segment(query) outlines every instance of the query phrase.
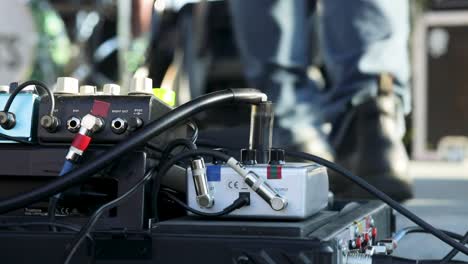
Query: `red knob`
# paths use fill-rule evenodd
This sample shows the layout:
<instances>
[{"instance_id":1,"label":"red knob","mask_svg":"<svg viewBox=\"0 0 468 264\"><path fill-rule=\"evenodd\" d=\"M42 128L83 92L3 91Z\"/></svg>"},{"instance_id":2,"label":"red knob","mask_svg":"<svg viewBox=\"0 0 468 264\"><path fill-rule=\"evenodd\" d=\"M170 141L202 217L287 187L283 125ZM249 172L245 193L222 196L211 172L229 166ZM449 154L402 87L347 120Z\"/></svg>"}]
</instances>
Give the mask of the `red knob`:
<instances>
[{"instance_id":1,"label":"red knob","mask_svg":"<svg viewBox=\"0 0 468 264\"><path fill-rule=\"evenodd\" d=\"M360 249L362 247L362 243L361 238L359 235L356 239L356 243L354 244L356 244L356 248Z\"/></svg>"},{"instance_id":2,"label":"red knob","mask_svg":"<svg viewBox=\"0 0 468 264\"><path fill-rule=\"evenodd\" d=\"M375 240L377 236L377 228L376 227L372 228L372 232L371 230L372 234L372 238Z\"/></svg>"}]
</instances>

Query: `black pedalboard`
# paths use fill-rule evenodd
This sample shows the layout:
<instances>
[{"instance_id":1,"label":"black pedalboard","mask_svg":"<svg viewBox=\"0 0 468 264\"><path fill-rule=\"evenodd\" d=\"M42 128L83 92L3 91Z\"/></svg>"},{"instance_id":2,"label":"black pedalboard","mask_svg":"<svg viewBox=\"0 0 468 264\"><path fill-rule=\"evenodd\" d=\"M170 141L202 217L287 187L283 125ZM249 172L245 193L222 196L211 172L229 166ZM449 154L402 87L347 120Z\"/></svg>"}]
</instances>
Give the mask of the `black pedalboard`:
<instances>
[{"instance_id":1,"label":"black pedalboard","mask_svg":"<svg viewBox=\"0 0 468 264\"><path fill-rule=\"evenodd\" d=\"M248 221L230 220L218 221L187 218L171 220L159 223L154 226L154 241L153 249L155 263L189 263L193 260L202 260L206 263L237 263L241 264L252 263L307 263L336 264L345 263L348 253L359 247L365 247L364 243L372 243L372 231L376 236L373 241L390 237L392 229L392 212L387 206L379 202L373 201L360 203L338 203L335 208L323 211L303 221L291 222L271 221ZM370 241L364 241L368 237Z\"/></svg>"},{"instance_id":2,"label":"black pedalboard","mask_svg":"<svg viewBox=\"0 0 468 264\"><path fill-rule=\"evenodd\" d=\"M303 221L248 221L228 219L217 220L191 217L185 217L154 223L149 232L134 232L122 230L112 230L93 233L94 242L83 243L71 263L204 263L208 264L229 263L247 264L300 263L345 264L350 252L378 240L390 237L393 225L392 210L382 203L375 201L364 202L336 203L334 207L323 211ZM63 263L63 253L75 235L70 232L53 233L46 231L27 232L20 230L0 231L0 258L3 263L33 263L39 259L44 263ZM23 254L18 250L28 248L28 254Z\"/></svg>"},{"instance_id":3,"label":"black pedalboard","mask_svg":"<svg viewBox=\"0 0 468 264\"><path fill-rule=\"evenodd\" d=\"M106 168L81 184L71 188L63 194L57 208L57 220L78 225L84 224L95 210L100 206L120 196L145 176L145 172L151 161L145 151L134 151L128 153ZM68 150L64 148L17 146L9 144L13 146L0 145L0 159L4 161L0 175L0 199L4 199L42 186L57 178L63 162L63 158ZM146 208L150 208L149 202L145 197L148 186L144 186L124 203L116 209L111 210L101 217L96 226L96 230L105 230L123 228L137 230L147 227ZM25 223L47 221L47 211L49 199L45 199L32 204L25 208L13 211L0 216L0 223ZM81 163L85 163L105 153L106 149L98 148L90 148Z\"/></svg>"}]
</instances>

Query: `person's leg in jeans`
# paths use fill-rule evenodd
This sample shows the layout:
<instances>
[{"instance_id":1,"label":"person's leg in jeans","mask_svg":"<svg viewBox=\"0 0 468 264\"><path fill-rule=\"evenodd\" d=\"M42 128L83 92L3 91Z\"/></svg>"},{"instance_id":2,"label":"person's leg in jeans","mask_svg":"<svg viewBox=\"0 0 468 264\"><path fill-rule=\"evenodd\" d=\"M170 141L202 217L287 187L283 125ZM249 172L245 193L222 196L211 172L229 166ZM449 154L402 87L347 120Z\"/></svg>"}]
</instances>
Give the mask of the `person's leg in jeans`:
<instances>
[{"instance_id":1,"label":"person's leg in jeans","mask_svg":"<svg viewBox=\"0 0 468 264\"><path fill-rule=\"evenodd\" d=\"M325 137L317 127L323 122L320 110L320 97L313 82L309 80L306 74L306 69L308 62L309 46L307 42L307 12L310 1L302 0L287 1L283 0L234 0L229 2L236 39L241 55L247 79L250 85L265 92L275 104L275 124L273 145L280 147L290 147L314 153L331 159L330 149Z\"/></svg>"},{"instance_id":2,"label":"person's leg in jeans","mask_svg":"<svg viewBox=\"0 0 468 264\"><path fill-rule=\"evenodd\" d=\"M403 114L409 112L410 102L408 85L409 73L408 51L409 17L408 0L395 0L391 1L381 0L324 0L322 4L321 36L324 58L332 83L327 95L326 108L326 118L333 123L332 141L336 151L337 161L357 174L364 177L377 187L382 189L395 198L402 200L411 197L411 187L407 172L408 159L401 140L404 132ZM358 188L342 188L335 186L335 189L347 196L358 196L367 197L365 193ZM333 177L332 184L344 185Z\"/></svg>"}]
</instances>

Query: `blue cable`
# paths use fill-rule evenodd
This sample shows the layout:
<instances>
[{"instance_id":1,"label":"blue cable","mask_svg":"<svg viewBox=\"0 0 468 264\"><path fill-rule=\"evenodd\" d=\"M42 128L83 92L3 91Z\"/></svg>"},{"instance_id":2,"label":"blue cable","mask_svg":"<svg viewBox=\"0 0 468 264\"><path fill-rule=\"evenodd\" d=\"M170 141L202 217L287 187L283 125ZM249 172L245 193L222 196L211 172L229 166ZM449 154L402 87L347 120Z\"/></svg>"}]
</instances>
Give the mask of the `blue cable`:
<instances>
[{"instance_id":1,"label":"blue cable","mask_svg":"<svg viewBox=\"0 0 468 264\"><path fill-rule=\"evenodd\" d=\"M74 167L74 163L73 163L69 160L65 160L65 161L59 174L59 176L62 176L66 174L71 171ZM57 193L57 194L53 196L58 199L61 195L61 193Z\"/></svg>"},{"instance_id":2,"label":"blue cable","mask_svg":"<svg viewBox=\"0 0 468 264\"><path fill-rule=\"evenodd\" d=\"M61 197L62 193L58 193L51 197L49 201L48 212L49 222L53 223L54 221L55 223L55 212L57 205L58 201ZM74 163L66 159L59 174L59 177L64 175L71 171L74 167ZM52 227L51 230L55 232L57 231L57 227Z\"/></svg>"},{"instance_id":3,"label":"blue cable","mask_svg":"<svg viewBox=\"0 0 468 264\"><path fill-rule=\"evenodd\" d=\"M63 176L65 174L69 172L74 168L74 164L70 161L69 160L65 160L65 161L59 174L59 176Z\"/></svg>"}]
</instances>

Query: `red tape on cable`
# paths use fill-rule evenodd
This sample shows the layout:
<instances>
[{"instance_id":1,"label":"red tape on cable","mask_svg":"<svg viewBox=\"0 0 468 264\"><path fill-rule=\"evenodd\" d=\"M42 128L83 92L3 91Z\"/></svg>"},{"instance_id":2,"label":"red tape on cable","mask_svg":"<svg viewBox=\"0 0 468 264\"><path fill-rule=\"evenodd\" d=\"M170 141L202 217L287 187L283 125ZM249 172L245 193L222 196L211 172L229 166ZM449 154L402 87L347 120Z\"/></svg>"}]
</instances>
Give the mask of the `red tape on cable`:
<instances>
[{"instance_id":1,"label":"red tape on cable","mask_svg":"<svg viewBox=\"0 0 468 264\"><path fill-rule=\"evenodd\" d=\"M85 151L89 145L91 141L91 137L85 135L79 134L77 134L74 138L72 144L72 146L83 151Z\"/></svg>"},{"instance_id":2,"label":"red tape on cable","mask_svg":"<svg viewBox=\"0 0 468 264\"><path fill-rule=\"evenodd\" d=\"M103 101L95 100L92 108L91 113L92 114L96 116L103 117L107 117L109 109L111 104Z\"/></svg>"}]
</instances>

